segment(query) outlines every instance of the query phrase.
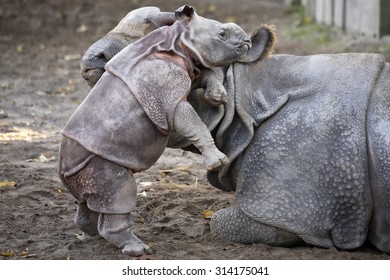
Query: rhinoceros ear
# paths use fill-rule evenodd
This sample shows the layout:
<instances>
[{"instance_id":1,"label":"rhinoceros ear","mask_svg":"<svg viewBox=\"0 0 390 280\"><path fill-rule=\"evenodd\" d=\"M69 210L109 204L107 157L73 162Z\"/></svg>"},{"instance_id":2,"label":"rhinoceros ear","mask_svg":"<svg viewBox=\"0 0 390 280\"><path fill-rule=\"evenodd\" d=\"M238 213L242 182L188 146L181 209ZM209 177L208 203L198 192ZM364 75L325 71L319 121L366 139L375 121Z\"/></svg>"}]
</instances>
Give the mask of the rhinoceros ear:
<instances>
[{"instance_id":1,"label":"rhinoceros ear","mask_svg":"<svg viewBox=\"0 0 390 280\"><path fill-rule=\"evenodd\" d=\"M195 12L194 8L192 6L184 5L176 10L175 13L176 20L180 20L180 21L189 19L193 19L192 18Z\"/></svg>"},{"instance_id":2,"label":"rhinoceros ear","mask_svg":"<svg viewBox=\"0 0 390 280\"><path fill-rule=\"evenodd\" d=\"M247 55L240 60L240 62L251 63L262 59L272 54L274 45L276 41L275 28L274 26L271 26L263 24L252 34L251 38L252 44L252 48L248 51Z\"/></svg>"}]
</instances>

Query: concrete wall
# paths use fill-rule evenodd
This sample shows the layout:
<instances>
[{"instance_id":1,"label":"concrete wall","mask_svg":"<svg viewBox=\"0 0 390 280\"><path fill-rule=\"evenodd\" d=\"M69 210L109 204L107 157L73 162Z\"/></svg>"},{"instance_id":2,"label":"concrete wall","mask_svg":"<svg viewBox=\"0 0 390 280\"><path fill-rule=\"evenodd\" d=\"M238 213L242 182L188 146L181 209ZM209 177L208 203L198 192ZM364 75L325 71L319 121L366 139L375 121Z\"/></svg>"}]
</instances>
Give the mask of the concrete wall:
<instances>
[{"instance_id":1,"label":"concrete wall","mask_svg":"<svg viewBox=\"0 0 390 280\"><path fill-rule=\"evenodd\" d=\"M314 18L316 22L323 23L336 26L345 30L350 33L360 34L361 35L376 38L386 35L390 35L390 0L301 0L302 5L304 5L308 14Z\"/></svg>"}]
</instances>

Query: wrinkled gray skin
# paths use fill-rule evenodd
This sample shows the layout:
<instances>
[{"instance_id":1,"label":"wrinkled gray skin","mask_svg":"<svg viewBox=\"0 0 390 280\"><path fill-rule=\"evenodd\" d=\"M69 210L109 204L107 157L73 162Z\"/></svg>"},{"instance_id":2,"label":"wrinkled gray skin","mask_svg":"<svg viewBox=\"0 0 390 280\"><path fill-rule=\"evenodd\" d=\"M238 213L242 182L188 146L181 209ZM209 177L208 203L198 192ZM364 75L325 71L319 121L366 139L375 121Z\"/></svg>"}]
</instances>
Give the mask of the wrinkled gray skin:
<instances>
[{"instance_id":1,"label":"wrinkled gray skin","mask_svg":"<svg viewBox=\"0 0 390 280\"><path fill-rule=\"evenodd\" d=\"M130 12L120 21L118 25L105 36L90 46L83 56L80 63L81 75L86 81L91 88L96 84L105 71L104 66L110 60L125 47L135 42L157 28L166 25L172 25L175 20L175 14L168 12L161 12L158 7L143 7ZM223 76L222 69L218 68L211 69L203 68L201 75L193 84L193 87L204 88L204 99L209 103L214 106L225 104L227 99L225 90L220 80ZM262 43L257 41L256 47L251 50L246 57L246 62L251 62L257 59L262 54L265 47ZM191 35L195 37L199 35L195 33ZM243 57L241 60L245 62Z\"/></svg>"},{"instance_id":2,"label":"wrinkled gray skin","mask_svg":"<svg viewBox=\"0 0 390 280\"><path fill-rule=\"evenodd\" d=\"M150 6L152 7L144 7L133 10L126 15L118 24L118 25L102 38L90 46L83 56L80 63L81 75L86 81L91 88L96 84L105 71L104 66L110 60L118 53L127 46L142 38L157 28L166 25L172 25L175 21L175 13L167 12L161 12L158 7ZM221 82L219 82L223 74L221 69L211 69L203 68L201 75L194 84L194 87L201 87L205 89L204 94L205 100L213 106L217 106L226 103L226 92Z\"/></svg>"},{"instance_id":3,"label":"wrinkled gray skin","mask_svg":"<svg viewBox=\"0 0 390 280\"><path fill-rule=\"evenodd\" d=\"M120 21L118 25L105 36L90 46L82 58L80 64L81 74L91 88L94 86L104 72L104 65L121 50L128 45L138 40L157 28L166 25L172 25L175 21L175 13L161 12L159 8L155 7L143 7L130 12Z\"/></svg>"},{"instance_id":4,"label":"wrinkled gray skin","mask_svg":"<svg viewBox=\"0 0 390 280\"><path fill-rule=\"evenodd\" d=\"M284 55L267 58L251 65L235 64L225 72L220 69L202 71L202 76L207 77L205 89L211 88L210 93L217 92L217 101L212 106L204 100L203 90L197 90L187 98L216 138L216 144L229 158L231 163L219 171L208 173L208 179L215 186L226 191L237 191L237 205L217 212L212 219L211 226L213 232L231 241L249 244L262 243L279 246L294 245L303 241L317 246L350 249L358 248L367 239L379 249L385 252L390 253L390 215L389 164L390 98L390 69L381 56L365 54L343 54L302 57ZM177 134L171 133L168 146L195 150L188 140ZM225 86L228 91L226 106L214 107L222 95L221 83L226 77Z\"/></svg>"},{"instance_id":5,"label":"wrinkled gray skin","mask_svg":"<svg viewBox=\"0 0 390 280\"><path fill-rule=\"evenodd\" d=\"M136 204L136 186L133 173L147 169L157 161L167 145L169 136L174 133L190 141L203 155L206 166L212 171L229 162L226 156L217 149L209 131L186 99L191 89L191 80L195 78L198 72L196 64L205 67L226 66L237 61L250 62L254 58L258 57L264 46L260 39L254 36L256 45L250 49L251 44L250 39L240 27L232 23L224 24L198 16L191 7L184 6L176 12L177 21L169 27L165 26L156 30L135 43L126 47L105 65L105 72L83 102L72 115L62 132L63 138L60 149L59 175L63 183L79 203L74 222L88 235L99 235L121 249L123 253L134 256L151 253L151 249L133 234L130 214Z\"/></svg>"},{"instance_id":6,"label":"wrinkled gray skin","mask_svg":"<svg viewBox=\"0 0 390 280\"><path fill-rule=\"evenodd\" d=\"M251 64L236 63L227 69L224 86L227 90L227 105L220 111L215 110L199 98L192 104L205 123L215 127L212 131L217 147L228 156L230 163L218 171L208 171L208 178L212 185L226 191L236 191L237 205L216 212L211 221L211 228L213 232L230 241L248 244L259 243L281 246L294 245L302 242L327 248L356 249L367 240L383 252L390 252L390 66L380 54L337 54L308 56L276 55Z\"/></svg>"}]
</instances>

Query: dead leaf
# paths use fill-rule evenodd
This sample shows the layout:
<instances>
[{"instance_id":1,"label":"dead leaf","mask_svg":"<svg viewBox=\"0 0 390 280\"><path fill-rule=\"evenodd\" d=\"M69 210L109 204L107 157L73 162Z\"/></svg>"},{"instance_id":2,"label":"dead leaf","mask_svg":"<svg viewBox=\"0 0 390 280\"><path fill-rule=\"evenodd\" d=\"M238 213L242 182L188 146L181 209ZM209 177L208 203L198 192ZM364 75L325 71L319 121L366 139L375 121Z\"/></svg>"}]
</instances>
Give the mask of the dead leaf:
<instances>
[{"instance_id":1,"label":"dead leaf","mask_svg":"<svg viewBox=\"0 0 390 280\"><path fill-rule=\"evenodd\" d=\"M4 251L0 251L0 256L8 257L12 257L15 256L15 252L12 250L5 250L7 251L2 252Z\"/></svg>"},{"instance_id":2,"label":"dead leaf","mask_svg":"<svg viewBox=\"0 0 390 280\"><path fill-rule=\"evenodd\" d=\"M208 209L204 210L203 209L202 218L208 219L211 219L212 215L213 217L214 212Z\"/></svg>"},{"instance_id":3,"label":"dead leaf","mask_svg":"<svg viewBox=\"0 0 390 280\"><path fill-rule=\"evenodd\" d=\"M3 110L0 110L0 118L8 118L8 114Z\"/></svg>"},{"instance_id":4,"label":"dead leaf","mask_svg":"<svg viewBox=\"0 0 390 280\"><path fill-rule=\"evenodd\" d=\"M24 44L18 44L16 47L16 51L19 52L23 52L24 46Z\"/></svg>"},{"instance_id":5,"label":"dead leaf","mask_svg":"<svg viewBox=\"0 0 390 280\"><path fill-rule=\"evenodd\" d=\"M76 30L77 33L83 33L87 31L88 31L88 27L84 24L80 25Z\"/></svg>"},{"instance_id":6,"label":"dead leaf","mask_svg":"<svg viewBox=\"0 0 390 280\"><path fill-rule=\"evenodd\" d=\"M49 160L45 155L41 154L38 158L40 162L48 162Z\"/></svg>"},{"instance_id":7,"label":"dead leaf","mask_svg":"<svg viewBox=\"0 0 390 280\"><path fill-rule=\"evenodd\" d=\"M57 192L62 195L65 193L60 189L58 189Z\"/></svg>"},{"instance_id":8,"label":"dead leaf","mask_svg":"<svg viewBox=\"0 0 390 280\"><path fill-rule=\"evenodd\" d=\"M12 181L2 181L4 182L0 182L0 187L14 187L16 186L16 182Z\"/></svg>"},{"instance_id":9,"label":"dead leaf","mask_svg":"<svg viewBox=\"0 0 390 280\"><path fill-rule=\"evenodd\" d=\"M143 187L147 187L152 185L154 183L150 182L139 182L139 185Z\"/></svg>"},{"instance_id":10,"label":"dead leaf","mask_svg":"<svg viewBox=\"0 0 390 280\"><path fill-rule=\"evenodd\" d=\"M76 234L76 238L82 241L84 241L88 238L84 232L80 234Z\"/></svg>"},{"instance_id":11,"label":"dead leaf","mask_svg":"<svg viewBox=\"0 0 390 280\"><path fill-rule=\"evenodd\" d=\"M69 55L65 55L64 58L65 61L79 60L81 59L81 55L79 54L67 54Z\"/></svg>"},{"instance_id":12,"label":"dead leaf","mask_svg":"<svg viewBox=\"0 0 390 280\"><path fill-rule=\"evenodd\" d=\"M28 162L38 162L43 163L51 161L54 161L55 159L55 157L53 156L51 156L47 154L41 154L38 158L25 160Z\"/></svg>"},{"instance_id":13,"label":"dead leaf","mask_svg":"<svg viewBox=\"0 0 390 280\"><path fill-rule=\"evenodd\" d=\"M21 251L18 255L21 257L27 258L37 256L34 254L30 254L29 250L28 249L27 247L25 250Z\"/></svg>"},{"instance_id":14,"label":"dead leaf","mask_svg":"<svg viewBox=\"0 0 390 280\"><path fill-rule=\"evenodd\" d=\"M146 197L147 195L148 194L144 191L140 193L137 193L137 197L138 196Z\"/></svg>"},{"instance_id":15,"label":"dead leaf","mask_svg":"<svg viewBox=\"0 0 390 280\"><path fill-rule=\"evenodd\" d=\"M189 171L190 169L191 168L187 166L184 166L176 168L181 171Z\"/></svg>"},{"instance_id":16,"label":"dead leaf","mask_svg":"<svg viewBox=\"0 0 390 280\"><path fill-rule=\"evenodd\" d=\"M210 4L208 8L208 11L212 13L214 13L216 11L217 7L215 4Z\"/></svg>"},{"instance_id":17,"label":"dead leaf","mask_svg":"<svg viewBox=\"0 0 390 280\"><path fill-rule=\"evenodd\" d=\"M173 170L160 170L161 173L163 173L163 176L170 175L168 174L172 173Z\"/></svg>"},{"instance_id":18,"label":"dead leaf","mask_svg":"<svg viewBox=\"0 0 390 280\"><path fill-rule=\"evenodd\" d=\"M237 18L238 20L237 16L228 16L223 20L226 22L237 22Z\"/></svg>"},{"instance_id":19,"label":"dead leaf","mask_svg":"<svg viewBox=\"0 0 390 280\"><path fill-rule=\"evenodd\" d=\"M46 94L46 92L44 91L39 90L34 93L40 96L45 96Z\"/></svg>"}]
</instances>

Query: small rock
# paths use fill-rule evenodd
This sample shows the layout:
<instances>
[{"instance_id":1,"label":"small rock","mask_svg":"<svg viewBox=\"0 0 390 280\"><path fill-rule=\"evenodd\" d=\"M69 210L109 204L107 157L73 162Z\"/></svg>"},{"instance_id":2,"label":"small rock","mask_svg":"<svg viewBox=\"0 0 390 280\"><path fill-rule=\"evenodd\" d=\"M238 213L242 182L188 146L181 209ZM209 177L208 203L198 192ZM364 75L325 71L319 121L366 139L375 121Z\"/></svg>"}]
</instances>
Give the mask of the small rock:
<instances>
[{"instance_id":1,"label":"small rock","mask_svg":"<svg viewBox=\"0 0 390 280\"><path fill-rule=\"evenodd\" d=\"M180 227L180 231L189 237L194 238L199 237L203 235L205 230L205 225L203 224L198 225L185 227Z\"/></svg>"},{"instance_id":2,"label":"small rock","mask_svg":"<svg viewBox=\"0 0 390 280\"><path fill-rule=\"evenodd\" d=\"M3 110L0 110L0 118L8 118L8 114Z\"/></svg>"}]
</instances>

